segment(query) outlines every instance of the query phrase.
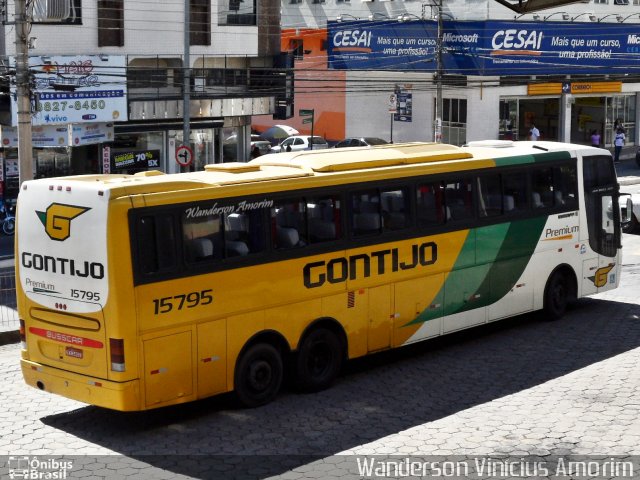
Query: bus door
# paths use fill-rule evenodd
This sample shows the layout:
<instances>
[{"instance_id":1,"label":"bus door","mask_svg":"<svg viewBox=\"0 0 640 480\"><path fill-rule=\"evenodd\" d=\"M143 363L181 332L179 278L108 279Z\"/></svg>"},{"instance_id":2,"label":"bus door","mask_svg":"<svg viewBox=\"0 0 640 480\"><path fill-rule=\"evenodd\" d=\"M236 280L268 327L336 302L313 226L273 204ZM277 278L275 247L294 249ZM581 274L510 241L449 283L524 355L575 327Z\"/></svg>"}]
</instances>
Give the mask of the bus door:
<instances>
[{"instance_id":1,"label":"bus door","mask_svg":"<svg viewBox=\"0 0 640 480\"><path fill-rule=\"evenodd\" d=\"M587 224L588 242L591 249L598 256L592 256L583 260L583 277L582 281L583 295L595 293L607 290L616 286L619 279L619 262L618 253L621 246L620 212L618 196L618 186L611 157L604 156L584 157L584 174L585 212Z\"/></svg>"}]
</instances>

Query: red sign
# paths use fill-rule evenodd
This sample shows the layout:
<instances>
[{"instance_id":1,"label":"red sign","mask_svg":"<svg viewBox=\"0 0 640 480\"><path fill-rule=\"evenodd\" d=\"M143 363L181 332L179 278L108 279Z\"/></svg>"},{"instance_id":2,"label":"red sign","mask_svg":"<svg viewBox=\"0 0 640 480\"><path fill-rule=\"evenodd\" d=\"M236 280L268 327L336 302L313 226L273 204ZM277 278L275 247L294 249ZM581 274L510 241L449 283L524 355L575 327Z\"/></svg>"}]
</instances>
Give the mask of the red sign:
<instances>
[{"instance_id":1,"label":"red sign","mask_svg":"<svg viewBox=\"0 0 640 480\"><path fill-rule=\"evenodd\" d=\"M29 327L29 332L36 335L52 340L75 345L94 348L103 348L103 343L99 341L64 333L51 330L33 327Z\"/></svg>"},{"instance_id":2,"label":"red sign","mask_svg":"<svg viewBox=\"0 0 640 480\"><path fill-rule=\"evenodd\" d=\"M184 145L176 149L175 158L176 162L181 166L185 167L190 165L193 160L193 152L191 148L185 145Z\"/></svg>"}]
</instances>

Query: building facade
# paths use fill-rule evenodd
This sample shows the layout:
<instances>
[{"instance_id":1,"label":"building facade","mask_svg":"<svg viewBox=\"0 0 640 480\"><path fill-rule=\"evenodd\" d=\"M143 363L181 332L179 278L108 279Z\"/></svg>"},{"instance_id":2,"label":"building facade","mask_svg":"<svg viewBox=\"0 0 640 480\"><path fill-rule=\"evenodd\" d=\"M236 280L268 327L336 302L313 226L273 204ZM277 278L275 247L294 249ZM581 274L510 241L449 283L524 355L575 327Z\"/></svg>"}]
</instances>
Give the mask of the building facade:
<instances>
[{"instance_id":1,"label":"building facade","mask_svg":"<svg viewBox=\"0 0 640 480\"><path fill-rule=\"evenodd\" d=\"M392 1L340 0L282 0L282 50L293 52L300 61L296 65L296 107L316 110L316 131L333 141L352 136L376 136L395 141L433 141L440 131L442 141L458 144L481 139L527 139L532 125L537 127L545 139L590 144L594 130L600 133L602 146L611 146L615 125L624 125L628 144L638 144L638 94L640 90L640 0L592 0L534 13L518 15L493 0ZM295 116L289 123L300 130L309 131ZM439 89L442 100L439 116L436 110ZM326 86L330 82L345 81L341 86ZM311 71L323 72L310 80ZM442 121L440 127L435 123L438 116ZM333 119L323 123L323 116Z\"/></svg>"},{"instance_id":2,"label":"building facade","mask_svg":"<svg viewBox=\"0 0 640 480\"><path fill-rule=\"evenodd\" d=\"M203 168L203 164L248 158L252 115L272 116L276 111L276 98L281 94L283 83L277 65L280 60L279 2L275 0L221 1L190 0L190 17L185 23L184 2L126 2L122 0L59 0L70 5L70 17L57 21L32 19L29 41L30 70L34 79L34 118L43 113L42 124L34 124L35 136L44 129L53 132L34 139L34 172L36 177L85 173L116 172L129 173L149 169L159 169L166 172ZM7 187L16 186L10 178L18 174L13 138L16 117L9 101L2 103L3 175ZM16 51L14 29L5 23L2 37L7 77ZM190 139L187 143L183 138L184 78L189 78ZM73 136L73 128L91 123L106 131L102 137L87 137L84 142ZM125 107L110 110L111 116L101 118L102 111L93 111L91 107L106 106L107 111L120 94ZM183 145L190 147L193 154L186 167L177 161L176 151ZM10 24L15 10L14 2L8 1L6 19ZM185 64L185 29L189 29L189 62ZM74 104L83 109L82 116L71 115L69 108ZM122 66L110 71L106 65L115 62ZM100 89L110 92L93 95Z\"/></svg>"}]
</instances>

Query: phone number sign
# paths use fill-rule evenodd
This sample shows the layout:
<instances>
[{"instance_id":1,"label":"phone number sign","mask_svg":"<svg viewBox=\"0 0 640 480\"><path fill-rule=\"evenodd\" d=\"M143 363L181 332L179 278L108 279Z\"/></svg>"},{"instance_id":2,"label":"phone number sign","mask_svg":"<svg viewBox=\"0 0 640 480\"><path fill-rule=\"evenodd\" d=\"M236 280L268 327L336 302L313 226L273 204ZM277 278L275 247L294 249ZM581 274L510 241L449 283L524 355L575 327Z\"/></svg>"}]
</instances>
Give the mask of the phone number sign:
<instances>
[{"instance_id":1,"label":"phone number sign","mask_svg":"<svg viewBox=\"0 0 640 480\"><path fill-rule=\"evenodd\" d=\"M53 56L51 57L29 57L30 69L34 73L35 81L34 96L36 100L33 106L34 113L32 120L32 125L54 125L58 124L127 121L126 61L124 56ZM17 104L13 101L12 115L13 125L17 125Z\"/></svg>"}]
</instances>

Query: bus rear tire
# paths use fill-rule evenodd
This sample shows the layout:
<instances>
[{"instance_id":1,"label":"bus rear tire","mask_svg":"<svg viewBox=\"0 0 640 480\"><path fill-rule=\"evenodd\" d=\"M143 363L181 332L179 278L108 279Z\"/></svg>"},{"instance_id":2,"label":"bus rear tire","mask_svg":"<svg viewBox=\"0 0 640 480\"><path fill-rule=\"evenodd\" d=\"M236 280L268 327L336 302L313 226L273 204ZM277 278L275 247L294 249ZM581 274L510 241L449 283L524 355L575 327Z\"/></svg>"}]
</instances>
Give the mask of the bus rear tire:
<instances>
[{"instance_id":1,"label":"bus rear tire","mask_svg":"<svg viewBox=\"0 0 640 480\"><path fill-rule=\"evenodd\" d=\"M279 351L272 345L265 343L258 343L247 349L242 355L236 366L235 379L235 392L240 404L250 408L257 407L268 403L275 399L279 392L283 381L283 362Z\"/></svg>"},{"instance_id":2,"label":"bus rear tire","mask_svg":"<svg viewBox=\"0 0 640 480\"><path fill-rule=\"evenodd\" d=\"M296 358L296 383L299 389L306 392L313 392L326 389L334 382L341 369L343 357L343 350L339 338L331 331L325 328L318 328L306 335L301 342Z\"/></svg>"},{"instance_id":3,"label":"bus rear tire","mask_svg":"<svg viewBox=\"0 0 640 480\"><path fill-rule=\"evenodd\" d=\"M561 271L555 271L550 277L546 284L544 298L544 309L545 319L551 321L559 319L565 314L570 298L570 291L569 280L565 274Z\"/></svg>"}]
</instances>

